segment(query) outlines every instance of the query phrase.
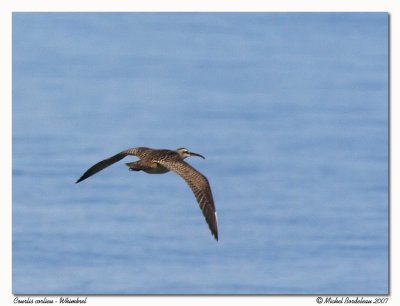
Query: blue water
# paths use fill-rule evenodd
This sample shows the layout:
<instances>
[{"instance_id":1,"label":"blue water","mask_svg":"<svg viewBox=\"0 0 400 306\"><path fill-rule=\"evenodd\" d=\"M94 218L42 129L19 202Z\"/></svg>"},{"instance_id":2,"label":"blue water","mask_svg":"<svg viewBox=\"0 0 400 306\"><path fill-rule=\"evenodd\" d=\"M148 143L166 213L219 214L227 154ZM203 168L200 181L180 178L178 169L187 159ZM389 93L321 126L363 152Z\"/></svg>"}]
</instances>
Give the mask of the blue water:
<instances>
[{"instance_id":1,"label":"blue water","mask_svg":"<svg viewBox=\"0 0 400 306\"><path fill-rule=\"evenodd\" d=\"M134 13L114 14L98 13L13 13L13 294L383 294L388 292L388 15L384 13L318 13L300 14L276 13L218 14L204 13L178 14ZM193 195L182 179L172 173L161 175L131 172L120 162L79 184L73 184L89 166L124 149L137 146L173 149L184 146L205 156L205 160L193 157L186 160L209 178L218 212L220 241L216 242L211 236Z\"/></svg>"}]
</instances>

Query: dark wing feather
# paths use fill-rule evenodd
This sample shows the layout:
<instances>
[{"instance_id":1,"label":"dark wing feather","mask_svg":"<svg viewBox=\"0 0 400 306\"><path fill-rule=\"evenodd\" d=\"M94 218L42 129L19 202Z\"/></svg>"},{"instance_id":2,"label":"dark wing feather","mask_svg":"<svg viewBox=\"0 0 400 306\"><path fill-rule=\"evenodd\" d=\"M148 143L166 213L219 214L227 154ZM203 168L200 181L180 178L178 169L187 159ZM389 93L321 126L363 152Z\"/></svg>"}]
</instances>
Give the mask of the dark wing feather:
<instances>
[{"instance_id":1,"label":"dark wing feather","mask_svg":"<svg viewBox=\"0 0 400 306\"><path fill-rule=\"evenodd\" d=\"M183 178L187 183L193 192L196 198L207 223L211 232L217 241L218 239L218 233L216 211L212 194L210 186L208 181L206 177L180 158L175 159L159 160L153 160L168 169L175 172Z\"/></svg>"},{"instance_id":2,"label":"dark wing feather","mask_svg":"<svg viewBox=\"0 0 400 306\"><path fill-rule=\"evenodd\" d=\"M137 151L137 149L136 148L132 148L121 152L113 156L99 162L94 165L87 170L76 182L77 183L78 183L93 175L107 167L119 161L128 155L136 155Z\"/></svg>"}]
</instances>

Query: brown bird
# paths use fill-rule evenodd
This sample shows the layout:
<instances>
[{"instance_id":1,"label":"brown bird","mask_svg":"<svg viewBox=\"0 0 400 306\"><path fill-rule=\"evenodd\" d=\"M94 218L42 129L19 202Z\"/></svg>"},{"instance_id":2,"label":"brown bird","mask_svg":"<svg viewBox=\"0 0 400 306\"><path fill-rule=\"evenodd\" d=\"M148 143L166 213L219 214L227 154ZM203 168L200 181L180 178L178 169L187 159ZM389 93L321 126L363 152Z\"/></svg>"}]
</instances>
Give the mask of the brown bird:
<instances>
[{"instance_id":1,"label":"brown bird","mask_svg":"<svg viewBox=\"0 0 400 306\"><path fill-rule=\"evenodd\" d=\"M99 162L88 169L75 183L78 183L93 175L107 167L119 161L129 155L137 156L139 160L134 162L126 163L130 171L143 171L150 174L162 174L171 171L175 172L184 179L194 193L199 205L211 232L215 239L218 240L218 232L216 211L212 194L208 179L194 168L183 160L190 156L197 156L206 159L202 155L188 151L186 148L178 148L177 150L159 149L153 149L145 147L138 147L125 150L113 156Z\"/></svg>"}]
</instances>

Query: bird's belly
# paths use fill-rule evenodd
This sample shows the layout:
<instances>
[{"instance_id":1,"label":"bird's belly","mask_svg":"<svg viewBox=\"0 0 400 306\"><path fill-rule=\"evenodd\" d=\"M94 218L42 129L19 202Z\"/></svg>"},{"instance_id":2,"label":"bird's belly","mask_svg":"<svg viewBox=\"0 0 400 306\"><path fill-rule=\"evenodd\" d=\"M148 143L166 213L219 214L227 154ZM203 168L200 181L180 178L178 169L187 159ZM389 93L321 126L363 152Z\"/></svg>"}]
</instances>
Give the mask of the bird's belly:
<instances>
[{"instance_id":1,"label":"bird's belly","mask_svg":"<svg viewBox=\"0 0 400 306\"><path fill-rule=\"evenodd\" d=\"M161 174L169 172L170 171L166 168L158 164L157 163L155 167L148 168L143 170L145 172L151 174Z\"/></svg>"}]
</instances>

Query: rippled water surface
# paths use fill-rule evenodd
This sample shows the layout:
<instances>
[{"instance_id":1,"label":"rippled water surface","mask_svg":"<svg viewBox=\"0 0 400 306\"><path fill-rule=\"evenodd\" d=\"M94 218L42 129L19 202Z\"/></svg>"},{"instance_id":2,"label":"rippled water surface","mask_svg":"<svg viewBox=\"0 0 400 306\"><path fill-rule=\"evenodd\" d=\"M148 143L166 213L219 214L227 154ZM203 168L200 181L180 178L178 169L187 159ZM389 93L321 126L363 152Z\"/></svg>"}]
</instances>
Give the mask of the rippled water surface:
<instances>
[{"instance_id":1,"label":"rippled water surface","mask_svg":"<svg viewBox=\"0 0 400 306\"><path fill-rule=\"evenodd\" d=\"M17 294L289 294L383 294L388 292L388 26L388 15L383 13L359 14L158 14L14 13L13 18L13 292ZM76 186L75 181L90 165L134 145L173 149L184 146L205 156L205 160L193 157L186 160L210 179L218 212L220 239L217 243L210 234L193 195L182 179L172 173L157 175L129 172L121 161Z\"/></svg>"}]
</instances>

